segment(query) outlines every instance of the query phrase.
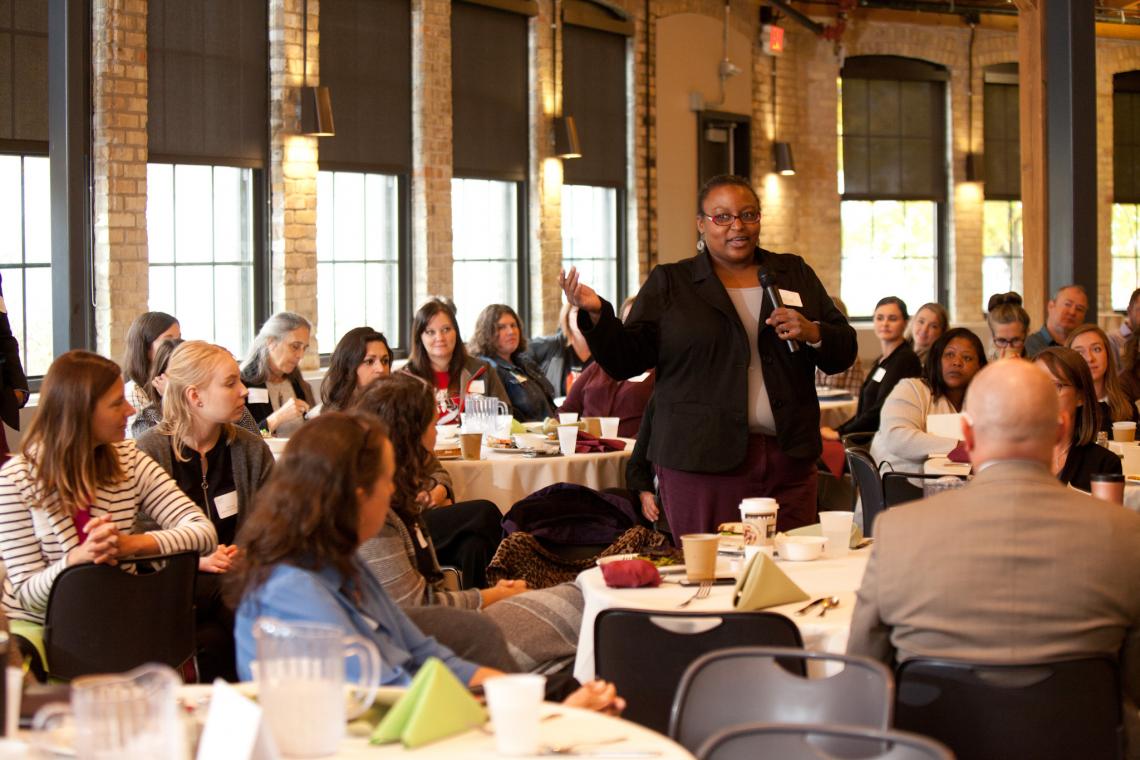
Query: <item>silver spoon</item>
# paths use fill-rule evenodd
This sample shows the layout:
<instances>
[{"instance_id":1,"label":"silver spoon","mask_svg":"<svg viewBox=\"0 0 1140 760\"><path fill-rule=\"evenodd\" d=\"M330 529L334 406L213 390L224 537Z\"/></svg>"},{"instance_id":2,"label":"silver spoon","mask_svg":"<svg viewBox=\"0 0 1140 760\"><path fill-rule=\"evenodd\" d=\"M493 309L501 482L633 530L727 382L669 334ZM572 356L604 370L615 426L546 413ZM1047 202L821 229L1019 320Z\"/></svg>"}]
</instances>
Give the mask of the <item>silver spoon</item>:
<instances>
[{"instance_id":1,"label":"silver spoon","mask_svg":"<svg viewBox=\"0 0 1140 760\"><path fill-rule=\"evenodd\" d=\"M840 602L839 598L836 596L831 596L824 600L820 608L819 616L824 617L827 611L835 607L839 606Z\"/></svg>"}]
</instances>

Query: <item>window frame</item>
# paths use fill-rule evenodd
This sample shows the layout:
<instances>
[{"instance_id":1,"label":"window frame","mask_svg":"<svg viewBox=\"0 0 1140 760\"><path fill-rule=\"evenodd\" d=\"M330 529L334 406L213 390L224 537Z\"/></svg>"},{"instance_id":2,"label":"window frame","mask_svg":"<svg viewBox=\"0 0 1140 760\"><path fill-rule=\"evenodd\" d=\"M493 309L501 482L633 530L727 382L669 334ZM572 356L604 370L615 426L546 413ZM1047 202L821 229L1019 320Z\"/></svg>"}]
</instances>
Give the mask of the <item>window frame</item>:
<instances>
[{"instance_id":1,"label":"window frame","mask_svg":"<svg viewBox=\"0 0 1140 760\"><path fill-rule=\"evenodd\" d=\"M620 309L621 304L629 294L627 266L628 261L627 198L627 191L624 184L612 183L565 183L572 186L581 186L610 189L615 190L615 233L616 237L615 246L615 264L617 268L614 281L615 285L615 294L617 301L614 305L615 309ZM562 260L567 260L563 249Z\"/></svg>"}]
</instances>

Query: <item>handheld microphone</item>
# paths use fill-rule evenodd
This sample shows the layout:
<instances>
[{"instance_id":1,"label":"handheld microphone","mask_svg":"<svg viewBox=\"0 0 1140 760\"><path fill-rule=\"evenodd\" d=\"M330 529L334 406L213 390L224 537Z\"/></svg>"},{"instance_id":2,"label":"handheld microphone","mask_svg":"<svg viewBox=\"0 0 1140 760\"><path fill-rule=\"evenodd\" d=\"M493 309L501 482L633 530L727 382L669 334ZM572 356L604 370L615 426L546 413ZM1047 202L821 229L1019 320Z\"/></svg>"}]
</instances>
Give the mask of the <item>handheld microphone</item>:
<instances>
[{"instance_id":1,"label":"handheld microphone","mask_svg":"<svg viewBox=\"0 0 1140 760\"><path fill-rule=\"evenodd\" d=\"M774 280L766 267L760 266L758 270L758 276L759 282L772 304L774 309L784 308L784 304ZM800 350L800 346L798 341L793 339L784 339L789 351L794 353Z\"/></svg>"}]
</instances>

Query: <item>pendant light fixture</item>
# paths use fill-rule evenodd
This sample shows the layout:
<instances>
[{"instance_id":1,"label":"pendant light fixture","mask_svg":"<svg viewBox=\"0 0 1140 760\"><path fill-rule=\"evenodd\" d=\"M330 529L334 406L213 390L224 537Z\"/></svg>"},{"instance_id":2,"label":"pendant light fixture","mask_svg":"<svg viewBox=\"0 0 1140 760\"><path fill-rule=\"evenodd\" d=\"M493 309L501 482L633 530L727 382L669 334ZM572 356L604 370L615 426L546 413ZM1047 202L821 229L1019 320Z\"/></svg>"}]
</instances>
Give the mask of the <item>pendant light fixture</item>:
<instances>
[{"instance_id":1,"label":"pendant light fixture","mask_svg":"<svg viewBox=\"0 0 1140 760\"><path fill-rule=\"evenodd\" d=\"M774 140L772 145L773 161L773 171L784 176L793 176L796 172L790 143ZM773 56L771 68L771 106L773 125L773 138L778 135L777 88L777 58Z\"/></svg>"},{"instance_id":2,"label":"pendant light fixture","mask_svg":"<svg viewBox=\"0 0 1140 760\"><path fill-rule=\"evenodd\" d=\"M559 42L561 34L561 2L555 2L553 24L552 24L555 101L556 106L553 127L554 152L556 157L564 160L583 157L574 116L563 114L563 99L562 62L559 56Z\"/></svg>"},{"instance_id":3,"label":"pendant light fixture","mask_svg":"<svg viewBox=\"0 0 1140 760\"><path fill-rule=\"evenodd\" d=\"M323 137L336 136L329 88L324 86L308 86L307 52L309 43L308 32L308 0L303 0L303 35L302 39L303 59L302 85L300 94L301 106L301 133L308 136Z\"/></svg>"}]
</instances>

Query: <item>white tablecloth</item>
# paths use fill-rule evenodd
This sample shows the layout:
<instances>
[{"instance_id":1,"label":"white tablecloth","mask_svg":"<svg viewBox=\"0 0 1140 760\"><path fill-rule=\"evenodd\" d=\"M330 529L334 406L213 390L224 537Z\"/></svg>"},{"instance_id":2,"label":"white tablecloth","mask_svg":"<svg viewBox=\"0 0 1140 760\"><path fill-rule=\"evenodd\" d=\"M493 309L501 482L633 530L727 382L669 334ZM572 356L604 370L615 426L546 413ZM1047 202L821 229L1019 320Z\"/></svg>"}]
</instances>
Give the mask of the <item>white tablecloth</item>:
<instances>
[{"instance_id":1,"label":"white tablecloth","mask_svg":"<svg viewBox=\"0 0 1140 760\"><path fill-rule=\"evenodd\" d=\"M693 756L682 747L662 735L630 722L586 711L549 703L543 706L543 715L558 714L558 719L545 719L541 725L540 740L544 745L555 746L600 741L624 736L623 741L596 746L583 745L580 751L651 751L664 760L692 760ZM386 758L414 758L418 760L465 760L496 759L502 757L495 752L495 739L490 733L480 730L474 730L408 751L401 744L371 745L366 738L354 737L346 739L341 750L335 757L344 760L382 760Z\"/></svg>"},{"instance_id":2,"label":"white tablecloth","mask_svg":"<svg viewBox=\"0 0 1140 760\"><path fill-rule=\"evenodd\" d=\"M544 487L560 482L576 483L598 490L624 487L626 465L632 453L634 441L622 438L626 443L626 449L619 452L593 453L551 457L529 458L517 453L501 453L484 448L482 460L448 460L441 462L451 476L457 501L484 499L492 501L505 514L515 502Z\"/></svg>"},{"instance_id":3,"label":"white tablecloth","mask_svg":"<svg viewBox=\"0 0 1140 760\"><path fill-rule=\"evenodd\" d=\"M813 599L833 595L840 597L840 604L821 618L815 611L802 617L791 614L806 603L779 606L768 610L786 615L796 623L809 650L843 653L846 648L855 602L855 593L862 580L870 548L850 552L846 558L817 560L808 562L777 562L780 568ZM680 603L691 597L696 589L665 582L660 587L631 589L606 587L599 567L582 572L578 577L585 603L574 671L574 677L583 682L594 678L594 624L596 616L604 609L619 608L675 611ZM732 611L732 585L714 586L708 599L692 601L684 610L695 612Z\"/></svg>"},{"instance_id":4,"label":"white tablecloth","mask_svg":"<svg viewBox=\"0 0 1140 760\"><path fill-rule=\"evenodd\" d=\"M820 398L819 402L821 414L821 426L837 428L856 414L858 401L854 398L839 397L837 398Z\"/></svg>"}]
</instances>

